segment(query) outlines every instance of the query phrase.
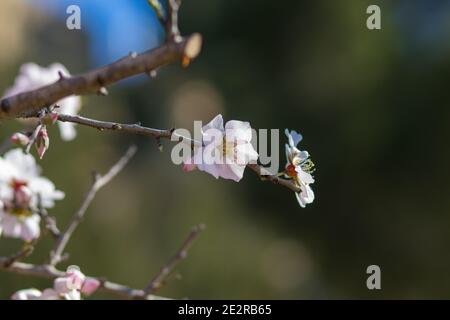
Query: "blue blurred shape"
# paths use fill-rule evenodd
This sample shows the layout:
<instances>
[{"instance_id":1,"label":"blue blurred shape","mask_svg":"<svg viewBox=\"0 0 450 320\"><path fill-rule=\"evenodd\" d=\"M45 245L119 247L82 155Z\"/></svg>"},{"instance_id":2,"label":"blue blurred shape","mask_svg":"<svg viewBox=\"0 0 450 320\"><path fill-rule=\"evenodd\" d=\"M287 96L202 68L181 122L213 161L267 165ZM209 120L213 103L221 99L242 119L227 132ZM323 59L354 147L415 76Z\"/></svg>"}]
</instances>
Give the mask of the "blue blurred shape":
<instances>
[{"instance_id":1,"label":"blue blurred shape","mask_svg":"<svg viewBox=\"0 0 450 320\"><path fill-rule=\"evenodd\" d=\"M148 4L146 0L22 0L28 4L44 12L65 20L69 15L65 12L70 5L78 5L81 10L81 14L82 30L88 33L90 41L90 49L92 60L94 65L103 65L111 62L127 54L132 51L141 52L155 47L163 40L163 31L154 12Z\"/></svg>"}]
</instances>

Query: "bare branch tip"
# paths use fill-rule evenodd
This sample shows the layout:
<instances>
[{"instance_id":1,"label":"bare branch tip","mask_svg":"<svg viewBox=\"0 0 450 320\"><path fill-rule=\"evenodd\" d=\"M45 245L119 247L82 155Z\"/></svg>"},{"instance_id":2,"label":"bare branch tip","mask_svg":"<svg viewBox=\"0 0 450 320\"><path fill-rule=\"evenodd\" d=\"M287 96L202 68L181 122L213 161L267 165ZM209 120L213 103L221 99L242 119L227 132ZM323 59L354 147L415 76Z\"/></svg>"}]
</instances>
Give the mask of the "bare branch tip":
<instances>
[{"instance_id":1,"label":"bare branch tip","mask_svg":"<svg viewBox=\"0 0 450 320\"><path fill-rule=\"evenodd\" d=\"M201 35L198 33L193 33L186 41L186 42L184 50L184 54L187 58L191 59L195 59L200 53L202 48L203 39Z\"/></svg>"}]
</instances>

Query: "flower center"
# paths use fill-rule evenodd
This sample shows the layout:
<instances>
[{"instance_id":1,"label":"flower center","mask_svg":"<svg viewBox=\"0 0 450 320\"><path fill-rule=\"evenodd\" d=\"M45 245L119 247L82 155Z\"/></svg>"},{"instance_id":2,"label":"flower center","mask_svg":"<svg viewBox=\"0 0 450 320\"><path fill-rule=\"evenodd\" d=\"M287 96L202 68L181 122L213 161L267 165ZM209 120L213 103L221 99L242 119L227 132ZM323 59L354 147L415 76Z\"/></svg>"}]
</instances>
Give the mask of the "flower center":
<instances>
[{"instance_id":1,"label":"flower center","mask_svg":"<svg viewBox=\"0 0 450 320\"><path fill-rule=\"evenodd\" d=\"M11 179L10 186L13 190L13 198L8 201L4 201L5 207L10 214L21 217L30 216L32 213L30 209L30 202L32 197L31 190L27 187L28 183L25 181L17 179Z\"/></svg>"},{"instance_id":2,"label":"flower center","mask_svg":"<svg viewBox=\"0 0 450 320\"><path fill-rule=\"evenodd\" d=\"M301 163L300 165L303 171L307 173L312 174L315 170L315 166L313 162L309 157L302 162Z\"/></svg>"},{"instance_id":3,"label":"flower center","mask_svg":"<svg viewBox=\"0 0 450 320\"><path fill-rule=\"evenodd\" d=\"M285 173L290 177L294 178L298 176L296 169L296 167L300 166L301 170L306 173L311 174L315 171L315 166L313 162L309 157L305 159L301 160L300 159L299 157L294 157L294 158L291 163L288 164L285 169Z\"/></svg>"},{"instance_id":4,"label":"flower center","mask_svg":"<svg viewBox=\"0 0 450 320\"><path fill-rule=\"evenodd\" d=\"M222 143L218 144L216 148L218 151L218 152L222 154L223 158L234 159L235 159L235 148L237 144L235 141L229 141L224 137L223 136ZM225 161L225 159L222 160Z\"/></svg>"},{"instance_id":5,"label":"flower center","mask_svg":"<svg viewBox=\"0 0 450 320\"><path fill-rule=\"evenodd\" d=\"M18 207L9 211L10 214L16 216L20 218L23 218L28 217L32 215L32 211L31 210L27 208L22 208Z\"/></svg>"},{"instance_id":6,"label":"flower center","mask_svg":"<svg viewBox=\"0 0 450 320\"><path fill-rule=\"evenodd\" d=\"M28 183L26 181L15 179L13 179L10 184L11 188L16 192L20 190L21 188L26 187Z\"/></svg>"}]
</instances>

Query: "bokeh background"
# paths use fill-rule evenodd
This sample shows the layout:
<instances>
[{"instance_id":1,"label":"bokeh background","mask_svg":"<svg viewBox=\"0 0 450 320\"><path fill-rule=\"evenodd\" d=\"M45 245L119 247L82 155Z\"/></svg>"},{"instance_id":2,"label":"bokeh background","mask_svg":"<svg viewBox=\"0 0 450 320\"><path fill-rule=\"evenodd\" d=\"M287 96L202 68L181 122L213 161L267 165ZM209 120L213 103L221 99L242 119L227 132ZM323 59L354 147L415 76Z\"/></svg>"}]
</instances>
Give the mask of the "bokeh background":
<instances>
[{"instance_id":1,"label":"bokeh background","mask_svg":"<svg viewBox=\"0 0 450 320\"><path fill-rule=\"evenodd\" d=\"M261 182L250 170L240 183L215 179L201 172L187 174L170 162L170 142L164 142L165 152L160 154L154 140L79 127L76 141L61 142L56 127L51 130L51 147L41 164L45 173L68 196L51 211L62 228L78 206L91 181L91 170L106 171L132 142L139 145L139 153L127 168L98 195L68 247L71 257L68 263L79 265L86 274L100 276L136 287L143 287L176 250L193 225L202 222L208 226L179 268L158 294L178 298L323 299L348 298L450 298L450 152L449 148L450 128L450 1L442 0L353 1L185 0L179 15L182 33L202 32L206 41L201 56L187 69L172 65L159 71L157 78L139 77L111 87L109 97L84 97L82 115L112 121L139 122L152 127L192 127L192 119L208 121L219 112L227 119L249 120L254 128L298 129L304 136L302 147L310 152L317 167L315 184L316 202L302 210L289 190ZM156 46L163 40L163 32L145 0L1 0L0 5L0 91L11 85L21 63L32 61L44 66L56 61L64 63L73 74L112 62L131 51L142 51ZM16 289L51 286L50 281L0 272L0 298L8 298ZM382 9L382 31L371 31L366 28L366 7L377 3ZM71 31L66 28L66 9L69 4L78 4L82 11L82 31ZM370 292L366 287L366 268L375 263L382 269L382 290ZM44 239L28 262L42 262L51 246L51 239ZM0 253L4 256L20 248L20 242L1 238ZM14 121L0 123L0 138L5 139L21 125ZM99 293L93 298L115 298Z\"/></svg>"}]
</instances>

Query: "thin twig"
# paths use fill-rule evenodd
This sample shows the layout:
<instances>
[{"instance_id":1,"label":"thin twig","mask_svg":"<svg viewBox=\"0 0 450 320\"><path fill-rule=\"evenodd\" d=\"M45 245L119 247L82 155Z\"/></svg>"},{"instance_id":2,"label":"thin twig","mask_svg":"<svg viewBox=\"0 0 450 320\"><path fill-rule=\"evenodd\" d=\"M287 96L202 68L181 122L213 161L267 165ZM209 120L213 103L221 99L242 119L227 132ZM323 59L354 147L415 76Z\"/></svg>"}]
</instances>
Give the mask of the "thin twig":
<instances>
[{"instance_id":1,"label":"thin twig","mask_svg":"<svg viewBox=\"0 0 450 320\"><path fill-rule=\"evenodd\" d=\"M205 228L205 224L201 224L194 227L177 252L164 267L162 267L158 273L151 281L144 290L145 294L149 295L153 293L160 288L165 279L171 274L174 269L182 260L186 258L188 251L197 237Z\"/></svg>"},{"instance_id":2,"label":"thin twig","mask_svg":"<svg viewBox=\"0 0 450 320\"><path fill-rule=\"evenodd\" d=\"M18 261L29 256L34 250L34 247L37 241L37 239L29 243L25 243L20 251L8 257L3 258L3 262L1 263L3 267L8 268L13 264Z\"/></svg>"},{"instance_id":3,"label":"thin twig","mask_svg":"<svg viewBox=\"0 0 450 320\"><path fill-rule=\"evenodd\" d=\"M135 134L153 137L158 138L170 138L173 130L164 130L154 129L142 126L138 124L124 124L112 122L102 121L91 119L76 115L72 115L60 114L58 116L58 120L64 122L69 122L92 127L101 130L107 130L120 131Z\"/></svg>"},{"instance_id":4,"label":"thin twig","mask_svg":"<svg viewBox=\"0 0 450 320\"><path fill-rule=\"evenodd\" d=\"M166 20L166 13L164 9L164 8L159 0L147 0L148 4L152 7L155 12L156 15L162 26L165 26Z\"/></svg>"},{"instance_id":5,"label":"thin twig","mask_svg":"<svg viewBox=\"0 0 450 320\"><path fill-rule=\"evenodd\" d=\"M4 98L0 100L0 119L10 118L14 118L26 115L36 114L39 110L52 105L64 98L73 95L80 95L97 94L102 88L122 80L139 74L148 73L157 68L180 61L186 58L193 59L197 57L201 50L202 38L199 34L193 34L177 42L167 42L159 47L139 55L130 55L104 67L99 68L78 76L69 77L65 77L52 84L30 91Z\"/></svg>"},{"instance_id":6,"label":"thin twig","mask_svg":"<svg viewBox=\"0 0 450 320\"><path fill-rule=\"evenodd\" d=\"M41 194L38 194L38 208L37 212L45 224L45 229L49 231L54 238L59 238L60 234L60 230L57 227L55 218L50 216L46 210L42 205L42 199Z\"/></svg>"},{"instance_id":7,"label":"thin twig","mask_svg":"<svg viewBox=\"0 0 450 320\"><path fill-rule=\"evenodd\" d=\"M103 176L97 175L94 177L94 181L91 187L85 196L81 206L71 219L67 228L60 236L57 240L53 249L50 255L50 264L55 265L60 262L66 246L75 230L84 217L87 210L92 201L99 190L113 179L126 165L136 152L136 146L132 146L127 151L123 157Z\"/></svg>"},{"instance_id":8,"label":"thin twig","mask_svg":"<svg viewBox=\"0 0 450 320\"><path fill-rule=\"evenodd\" d=\"M247 167L248 167L254 171L263 181L266 180L272 182L272 183L281 185L290 189L295 192L299 192L301 191L300 187L295 184L289 180L283 179L279 177L276 175L272 175L268 170L261 166L256 164L248 164Z\"/></svg>"},{"instance_id":9,"label":"thin twig","mask_svg":"<svg viewBox=\"0 0 450 320\"><path fill-rule=\"evenodd\" d=\"M0 257L0 270L17 274L52 279L65 276L65 272L57 269L51 265L36 265L27 263L17 262L7 265L9 261L9 257ZM90 278L97 279L100 283L100 290L116 295L122 298L134 299L138 298L142 299L157 300L167 300L168 298L152 295L147 295L143 290L131 288L127 286L112 282L100 277L88 277Z\"/></svg>"}]
</instances>

